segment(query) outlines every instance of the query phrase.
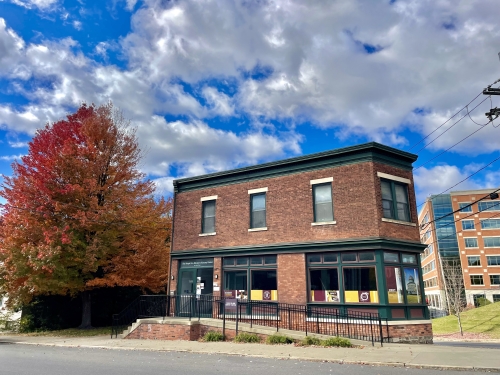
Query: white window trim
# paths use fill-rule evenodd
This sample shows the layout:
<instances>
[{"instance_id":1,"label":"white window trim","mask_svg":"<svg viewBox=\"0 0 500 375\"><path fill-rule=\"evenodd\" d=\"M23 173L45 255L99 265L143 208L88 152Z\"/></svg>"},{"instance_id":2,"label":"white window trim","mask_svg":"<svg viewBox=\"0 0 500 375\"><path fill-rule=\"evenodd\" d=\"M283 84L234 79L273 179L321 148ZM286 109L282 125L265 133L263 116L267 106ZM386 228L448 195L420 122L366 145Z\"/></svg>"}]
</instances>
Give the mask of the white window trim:
<instances>
[{"instance_id":1,"label":"white window trim","mask_svg":"<svg viewBox=\"0 0 500 375\"><path fill-rule=\"evenodd\" d=\"M467 267L470 268L478 267L478 268L482 267L481 265L477 266L470 265L468 259L470 257L479 257L479 259L481 264L481 257L478 255L468 255L466 256L467 260Z\"/></svg>"},{"instance_id":2,"label":"white window trim","mask_svg":"<svg viewBox=\"0 0 500 375\"><path fill-rule=\"evenodd\" d=\"M500 238L500 236L483 236L483 240L484 248L490 248L488 249L495 248L499 248L500 246L486 246L484 240L484 239L489 238Z\"/></svg>"},{"instance_id":3,"label":"white window trim","mask_svg":"<svg viewBox=\"0 0 500 375\"><path fill-rule=\"evenodd\" d=\"M384 222L387 222L404 225L416 227L417 225L415 223L391 219L386 218L382 218L383 223Z\"/></svg>"},{"instance_id":4,"label":"white window trim","mask_svg":"<svg viewBox=\"0 0 500 375\"><path fill-rule=\"evenodd\" d=\"M328 177L326 178L317 179L313 180L310 180L310 185L320 184L329 182L333 182L333 177Z\"/></svg>"},{"instance_id":5,"label":"white window trim","mask_svg":"<svg viewBox=\"0 0 500 375\"><path fill-rule=\"evenodd\" d=\"M249 195L254 194L266 192L268 191L268 187L263 187L265 188L260 188L252 189L248 190L248 193Z\"/></svg>"},{"instance_id":6,"label":"white window trim","mask_svg":"<svg viewBox=\"0 0 500 375\"><path fill-rule=\"evenodd\" d=\"M334 225L338 223L335 221L328 221L326 222L313 222L312 221L311 226L315 226L330 225Z\"/></svg>"},{"instance_id":7,"label":"white window trim","mask_svg":"<svg viewBox=\"0 0 500 375\"><path fill-rule=\"evenodd\" d=\"M201 196L200 201L204 202L203 201L217 200L218 199L218 195L215 195L211 196L202 197Z\"/></svg>"},{"instance_id":8,"label":"white window trim","mask_svg":"<svg viewBox=\"0 0 500 375\"><path fill-rule=\"evenodd\" d=\"M478 249L479 247L478 240L477 242L477 237L463 237L464 241L464 247L467 249ZM466 239L470 239L468 238L472 238L476 239L476 242L478 246L472 247L468 247L467 248Z\"/></svg>"},{"instance_id":9,"label":"white window trim","mask_svg":"<svg viewBox=\"0 0 500 375\"><path fill-rule=\"evenodd\" d=\"M406 178L396 176L388 174L381 172L377 172L377 176L381 178L392 180L399 182L405 183L409 185L411 185L411 180Z\"/></svg>"},{"instance_id":10,"label":"white window trim","mask_svg":"<svg viewBox=\"0 0 500 375\"><path fill-rule=\"evenodd\" d=\"M486 267L500 267L500 265L489 265L488 262L488 257L500 257L500 254L490 254L486 255Z\"/></svg>"},{"instance_id":11,"label":"white window trim","mask_svg":"<svg viewBox=\"0 0 500 375\"><path fill-rule=\"evenodd\" d=\"M460 204L463 203L465 203L467 205L473 203L471 202L457 202L459 211L458 213L461 214L466 214L471 213L473 212L473 208L474 207L470 206L466 208L471 210L470 211L466 211L462 212L460 208Z\"/></svg>"},{"instance_id":12,"label":"white window trim","mask_svg":"<svg viewBox=\"0 0 500 375\"><path fill-rule=\"evenodd\" d=\"M217 235L216 234L216 232L213 232L209 233L203 233L199 234L200 237L209 236Z\"/></svg>"},{"instance_id":13,"label":"white window trim","mask_svg":"<svg viewBox=\"0 0 500 375\"><path fill-rule=\"evenodd\" d=\"M479 225L482 231L483 230L500 230L500 227L496 228L482 228L482 226L481 222L484 221L490 220L490 219L484 219L480 219L480 221ZM498 220L500 220L500 219L496 218L497 221ZM491 219L492 220L496 220L495 219Z\"/></svg>"},{"instance_id":14,"label":"white window trim","mask_svg":"<svg viewBox=\"0 0 500 375\"><path fill-rule=\"evenodd\" d=\"M464 219L466 220L461 220L461 223L466 222L471 222L471 220L474 224L472 229L463 229L463 223L462 226L462 231L469 231L476 230L475 227L475 220L471 219Z\"/></svg>"},{"instance_id":15,"label":"white window trim","mask_svg":"<svg viewBox=\"0 0 500 375\"><path fill-rule=\"evenodd\" d=\"M262 231L266 231L269 229L266 227L262 227L260 228L254 228L248 229L248 232L255 232Z\"/></svg>"}]
</instances>

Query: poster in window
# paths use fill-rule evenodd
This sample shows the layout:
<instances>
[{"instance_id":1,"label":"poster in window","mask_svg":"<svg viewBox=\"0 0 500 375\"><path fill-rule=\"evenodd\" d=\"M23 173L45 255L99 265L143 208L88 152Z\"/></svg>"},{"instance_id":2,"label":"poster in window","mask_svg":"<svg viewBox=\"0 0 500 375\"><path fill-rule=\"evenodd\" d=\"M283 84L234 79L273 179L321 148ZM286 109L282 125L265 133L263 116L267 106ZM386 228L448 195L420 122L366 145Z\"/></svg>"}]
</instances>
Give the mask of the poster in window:
<instances>
[{"instance_id":1,"label":"poster in window","mask_svg":"<svg viewBox=\"0 0 500 375\"><path fill-rule=\"evenodd\" d=\"M326 302L340 302L339 293L339 291L337 290L327 290L325 294L326 294Z\"/></svg>"},{"instance_id":2,"label":"poster in window","mask_svg":"<svg viewBox=\"0 0 500 375\"><path fill-rule=\"evenodd\" d=\"M398 267L385 267L386 282L388 295L388 302L392 304L393 303L404 303L403 290L401 275L400 268Z\"/></svg>"},{"instance_id":3,"label":"poster in window","mask_svg":"<svg viewBox=\"0 0 500 375\"><path fill-rule=\"evenodd\" d=\"M419 274L417 268L404 268L404 277L406 290L407 300L408 303L421 303L421 292L419 282Z\"/></svg>"},{"instance_id":4,"label":"poster in window","mask_svg":"<svg viewBox=\"0 0 500 375\"><path fill-rule=\"evenodd\" d=\"M360 303L369 303L371 302L370 295L370 291L358 291L358 299Z\"/></svg>"},{"instance_id":5,"label":"poster in window","mask_svg":"<svg viewBox=\"0 0 500 375\"><path fill-rule=\"evenodd\" d=\"M272 295L270 290L263 290L262 293L262 298L264 301L268 301L272 300Z\"/></svg>"}]
</instances>

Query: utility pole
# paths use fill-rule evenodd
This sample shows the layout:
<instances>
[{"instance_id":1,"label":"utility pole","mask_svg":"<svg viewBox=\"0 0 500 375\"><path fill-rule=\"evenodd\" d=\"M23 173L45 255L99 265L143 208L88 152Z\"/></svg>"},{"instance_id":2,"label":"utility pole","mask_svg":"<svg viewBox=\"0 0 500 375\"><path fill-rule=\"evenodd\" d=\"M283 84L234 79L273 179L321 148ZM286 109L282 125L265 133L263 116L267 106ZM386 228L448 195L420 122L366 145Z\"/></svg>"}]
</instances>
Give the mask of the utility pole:
<instances>
[{"instance_id":1,"label":"utility pole","mask_svg":"<svg viewBox=\"0 0 500 375\"><path fill-rule=\"evenodd\" d=\"M483 90L483 94L486 95L500 95L500 88L492 88L491 86L496 84L496 83L500 82L500 78ZM489 120L491 122L500 116L500 108L496 107L495 108L491 108L490 111L485 113L485 115ZM500 51L498 54L500 60Z\"/></svg>"}]
</instances>

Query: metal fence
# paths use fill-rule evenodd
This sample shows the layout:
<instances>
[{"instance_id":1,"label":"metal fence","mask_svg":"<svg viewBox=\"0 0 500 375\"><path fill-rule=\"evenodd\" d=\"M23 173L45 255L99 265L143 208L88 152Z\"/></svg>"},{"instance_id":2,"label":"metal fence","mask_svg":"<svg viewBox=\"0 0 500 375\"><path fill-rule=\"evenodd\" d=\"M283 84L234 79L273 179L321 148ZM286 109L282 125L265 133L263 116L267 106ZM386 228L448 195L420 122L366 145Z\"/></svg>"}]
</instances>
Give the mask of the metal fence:
<instances>
[{"instance_id":1,"label":"metal fence","mask_svg":"<svg viewBox=\"0 0 500 375\"><path fill-rule=\"evenodd\" d=\"M275 328L277 332L282 329L305 332L306 335L313 333L325 335L338 336L367 341L383 343L389 341L389 332L387 319L382 319L378 314L356 311L344 312L335 307L321 307L261 301L228 299L222 299L213 296L179 295L162 296L141 296L119 314L113 315L112 330L112 337L138 319L146 318L184 317L190 319L212 318L223 320L223 331L228 320L236 323L236 335L238 331L238 323L244 323Z\"/></svg>"}]
</instances>

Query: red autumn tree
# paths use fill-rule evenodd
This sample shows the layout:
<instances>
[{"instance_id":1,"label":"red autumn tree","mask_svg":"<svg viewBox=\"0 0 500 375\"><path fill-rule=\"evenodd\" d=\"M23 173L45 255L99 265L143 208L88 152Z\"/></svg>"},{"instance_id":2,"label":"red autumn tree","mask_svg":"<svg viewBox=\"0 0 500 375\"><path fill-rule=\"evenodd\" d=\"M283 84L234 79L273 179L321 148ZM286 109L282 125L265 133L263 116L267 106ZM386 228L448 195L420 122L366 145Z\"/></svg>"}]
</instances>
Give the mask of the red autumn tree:
<instances>
[{"instance_id":1,"label":"red autumn tree","mask_svg":"<svg viewBox=\"0 0 500 375\"><path fill-rule=\"evenodd\" d=\"M0 194L6 201L3 207L0 231L0 294L7 293L13 303L28 303L33 296L49 294L82 295L82 328L91 327L90 297L92 289L107 286L137 286L154 291L162 290L167 282L171 216L171 200L154 200L154 186L138 169L141 154L135 133L121 115L111 104L100 106L83 104L75 113L38 131L29 145L29 153L13 165L13 175L4 179L3 189Z\"/></svg>"}]
</instances>

